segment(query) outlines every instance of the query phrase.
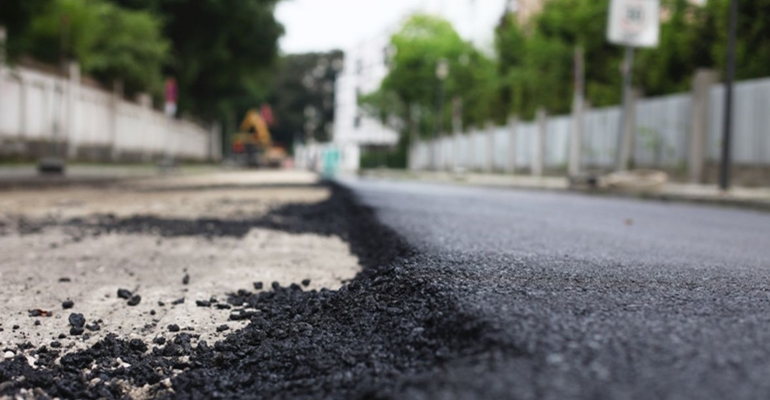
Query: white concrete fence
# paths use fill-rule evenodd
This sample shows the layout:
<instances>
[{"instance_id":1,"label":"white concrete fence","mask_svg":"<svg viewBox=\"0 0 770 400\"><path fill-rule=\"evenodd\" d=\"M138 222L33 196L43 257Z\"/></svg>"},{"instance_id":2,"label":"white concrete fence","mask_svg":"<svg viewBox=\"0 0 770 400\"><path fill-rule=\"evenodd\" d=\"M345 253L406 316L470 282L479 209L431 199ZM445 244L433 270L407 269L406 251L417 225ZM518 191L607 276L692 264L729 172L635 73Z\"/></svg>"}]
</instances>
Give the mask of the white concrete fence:
<instances>
[{"instance_id":1,"label":"white concrete fence","mask_svg":"<svg viewBox=\"0 0 770 400\"><path fill-rule=\"evenodd\" d=\"M581 119L579 162L581 169L610 169L615 166L621 109L617 106L597 109L585 109L581 118L576 115L547 116L542 111L539 121L522 122L512 118L507 126L490 126L483 129L472 129L468 132L455 132L432 141L421 141L410 148L409 167L414 170L474 170L488 172L527 172L537 176L547 171L566 171L570 158L570 144L575 124ZM724 87L720 84L714 84L716 77L713 72L700 71L694 80L692 93L644 99L632 99L632 153L635 167L687 170L690 181L703 182L705 167L718 163L720 154ZM770 78L739 82L735 87L733 157L734 165L770 167Z\"/></svg>"},{"instance_id":2,"label":"white concrete fence","mask_svg":"<svg viewBox=\"0 0 770 400\"><path fill-rule=\"evenodd\" d=\"M140 96L137 104L124 100L118 84L112 93L82 83L77 64L71 64L67 76L20 67L11 68L3 64L0 56L0 157L15 156L28 158L50 155L51 149L58 149L59 155L72 159L111 161L123 160L146 161L168 156L185 160L204 161L221 159L220 131L217 127L205 128L198 124L183 120L169 119L162 113L152 109L149 95Z\"/></svg>"}]
</instances>

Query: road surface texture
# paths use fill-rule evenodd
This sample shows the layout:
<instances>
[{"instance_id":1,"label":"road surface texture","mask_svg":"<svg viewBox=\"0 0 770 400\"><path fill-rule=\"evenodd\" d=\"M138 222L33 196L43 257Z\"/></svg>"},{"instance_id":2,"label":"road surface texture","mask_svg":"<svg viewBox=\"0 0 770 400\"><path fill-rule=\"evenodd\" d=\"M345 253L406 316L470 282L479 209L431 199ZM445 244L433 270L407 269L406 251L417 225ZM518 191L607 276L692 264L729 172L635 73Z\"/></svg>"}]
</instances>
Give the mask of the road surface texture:
<instances>
[{"instance_id":1,"label":"road surface texture","mask_svg":"<svg viewBox=\"0 0 770 400\"><path fill-rule=\"evenodd\" d=\"M513 191L377 181L346 181L346 187L332 186L329 197L280 204L266 210L253 210L248 198L238 219L213 215L203 223L194 218L197 195L187 200L193 214L137 219L135 211L105 219L73 218L42 229L73 229L85 240L114 232L165 239L172 237L242 237L243 232L261 228L290 239L298 235L346 241L349 247L336 252L355 255L364 270L335 291L282 282L254 291L249 280L231 283L243 289L220 298L232 307L229 320L248 321L217 336L202 336L196 331L162 332L163 340L145 341L127 334L105 335L67 353L52 343L41 345L13 339L2 344L6 359L0 363L0 396L79 398L131 398L468 399L753 399L770 397L770 215L736 210L594 197L560 193ZM5 224L6 236L36 235L37 224ZM213 292L219 284L214 273L206 277ZM327 256L319 255L313 262L322 263Z\"/></svg>"},{"instance_id":2,"label":"road surface texture","mask_svg":"<svg viewBox=\"0 0 770 400\"><path fill-rule=\"evenodd\" d=\"M603 198L560 193L461 188L435 185L355 182L351 185L366 203L375 207L382 221L404 237L420 254L417 268L431 270L449 281L458 309L483 321L488 330L479 336L492 343L474 356L450 361L440 371L421 378L404 391L412 398L633 399L770 399L770 214L730 209Z\"/></svg>"}]
</instances>

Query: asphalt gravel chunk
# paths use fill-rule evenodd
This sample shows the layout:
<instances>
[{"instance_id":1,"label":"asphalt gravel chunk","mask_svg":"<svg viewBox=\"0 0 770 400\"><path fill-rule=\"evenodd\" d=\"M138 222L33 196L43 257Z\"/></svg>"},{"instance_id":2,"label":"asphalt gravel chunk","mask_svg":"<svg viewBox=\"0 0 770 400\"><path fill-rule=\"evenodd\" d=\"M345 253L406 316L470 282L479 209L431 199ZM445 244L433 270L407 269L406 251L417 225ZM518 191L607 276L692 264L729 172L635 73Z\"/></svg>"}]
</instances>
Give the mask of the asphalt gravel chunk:
<instances>
[{"instance_id":1,"label":"asphalt gravel chunk","mask_svg":"<svg viewBox=\"0 0 770 400\"><path fill-rule=\"evenodd\" d=\"M78 328L82 328L85 324L86 320L83 314L81 313L71 313L68 318L68 321L71 326Z\"/></svg>"},{"instance_id":2,"label":"asphalt gravel chunk","mask_svg":"<svg viewBox=\"0 0 770 400\"><path fill-rule=\"evenodd\" d=\"M127 302L128 305L130 306L134 306L138 305L141 301L141 296L139 295L133 295Z\"/></svg>"}]
</instances>

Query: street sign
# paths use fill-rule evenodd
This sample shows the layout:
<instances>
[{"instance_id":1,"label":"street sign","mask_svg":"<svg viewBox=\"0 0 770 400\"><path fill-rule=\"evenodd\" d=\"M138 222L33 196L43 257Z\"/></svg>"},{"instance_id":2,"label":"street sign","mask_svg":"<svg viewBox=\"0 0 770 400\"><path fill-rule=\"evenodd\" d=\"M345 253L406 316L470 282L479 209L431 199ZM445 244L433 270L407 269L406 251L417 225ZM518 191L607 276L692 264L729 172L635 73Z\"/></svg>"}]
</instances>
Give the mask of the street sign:
<instances>
[{"instance_id":1,"label":"street sign","mask_svg":"<svg viewBox=\"0 0 770 400\"><path fill-rule=\"evenodd\" d=\"M608 39L611 43L632 47L654 47L658 46L660 27L660 0L612 0L610 5L609 20L607 33Z\"/></svg>"}]
</instances>

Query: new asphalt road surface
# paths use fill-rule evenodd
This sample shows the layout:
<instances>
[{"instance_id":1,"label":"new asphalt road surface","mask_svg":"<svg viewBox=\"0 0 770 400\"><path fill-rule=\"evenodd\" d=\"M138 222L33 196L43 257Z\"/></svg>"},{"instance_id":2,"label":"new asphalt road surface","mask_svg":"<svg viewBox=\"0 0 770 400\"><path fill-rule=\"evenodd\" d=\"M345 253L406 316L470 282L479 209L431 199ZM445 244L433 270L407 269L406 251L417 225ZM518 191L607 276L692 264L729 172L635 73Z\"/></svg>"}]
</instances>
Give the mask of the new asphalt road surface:
<instances>
[{"instance_id":1,"label":"new asphalt road surface","mask_svg":"<svg viewBox=\"0 0 770 400\"><path fill-rule=\"evenodd\" d=\"M770 214L743 210L552 192L532 192L381 181L350 180L345 182L364 203L373 207L381 221L402 236L415 249L420 261L413 264L449 282L460 313L482 321L475 342L483 342L470 355L449 361L443 368L416 379L404 388L404 398L667 399L770 399Z\"/></svg>"}]
</instances>

